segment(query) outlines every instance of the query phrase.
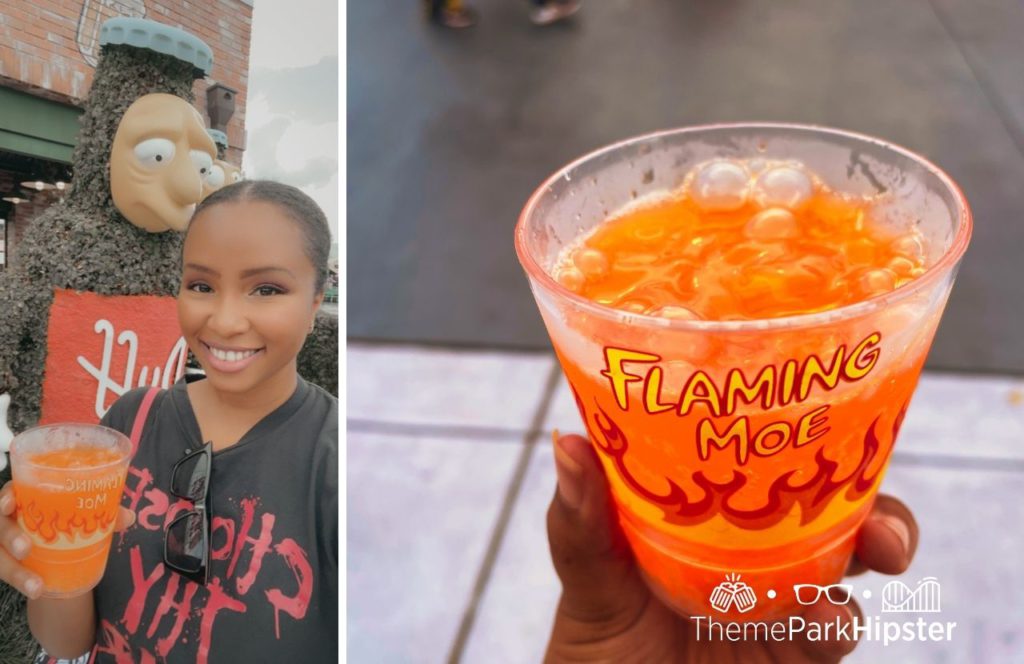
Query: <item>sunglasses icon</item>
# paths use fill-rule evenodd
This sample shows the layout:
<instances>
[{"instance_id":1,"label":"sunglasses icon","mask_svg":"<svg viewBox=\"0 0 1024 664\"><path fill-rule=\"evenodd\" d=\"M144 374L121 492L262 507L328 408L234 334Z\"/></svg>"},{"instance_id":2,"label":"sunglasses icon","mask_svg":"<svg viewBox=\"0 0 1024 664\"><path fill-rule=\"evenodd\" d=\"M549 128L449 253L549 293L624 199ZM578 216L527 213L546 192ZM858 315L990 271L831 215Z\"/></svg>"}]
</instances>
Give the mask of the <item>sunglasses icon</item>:
<instances>
[{"instance_id":1,"label":"sunglasses icon","mask_svg":"<svg viewBox=\"0 0 1024 664\"><path fill-rule=\"evenodd\" d=\"M826 586L821 586L813 584L795 584L793 588L795 596L799 604L804 605L811 605L817 602L821 597L823 593L830 603L837 605L844 605L848 603L852 595L852 586L848 584L834 584Z\"/></svg>"}]
</instances>

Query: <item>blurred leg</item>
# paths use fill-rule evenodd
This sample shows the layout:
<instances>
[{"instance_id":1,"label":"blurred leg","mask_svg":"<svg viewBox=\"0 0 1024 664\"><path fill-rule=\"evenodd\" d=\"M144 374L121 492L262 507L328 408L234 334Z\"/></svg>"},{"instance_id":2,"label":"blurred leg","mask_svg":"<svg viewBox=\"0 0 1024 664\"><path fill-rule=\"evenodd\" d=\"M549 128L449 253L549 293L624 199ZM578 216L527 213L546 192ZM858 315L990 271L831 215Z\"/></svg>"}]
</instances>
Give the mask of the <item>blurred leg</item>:
<instances>
[{"instance_id":1,"label":"blurred leg","mask_svg":"<svg viewBox=\"0 0 1024 664\"><path fill-rule=\"evenodd\" d=\"M531 11L530 16L533 23L537 25L546 25L569 18L579 10L581 6L581 0L532 0L534 7Z\"/></svg>"},{"instance_id":2,"label":"blurred leg","mask_svg":"<svg viewBox=\"0 0 1024 664\"><path fill-rule=\"evenodd\" d=\"M476 11L463 5L462 0L424 0L427 4L429 19L436 24L455 29L468 28L476 23Z\"/></svg>"}]
</instances>

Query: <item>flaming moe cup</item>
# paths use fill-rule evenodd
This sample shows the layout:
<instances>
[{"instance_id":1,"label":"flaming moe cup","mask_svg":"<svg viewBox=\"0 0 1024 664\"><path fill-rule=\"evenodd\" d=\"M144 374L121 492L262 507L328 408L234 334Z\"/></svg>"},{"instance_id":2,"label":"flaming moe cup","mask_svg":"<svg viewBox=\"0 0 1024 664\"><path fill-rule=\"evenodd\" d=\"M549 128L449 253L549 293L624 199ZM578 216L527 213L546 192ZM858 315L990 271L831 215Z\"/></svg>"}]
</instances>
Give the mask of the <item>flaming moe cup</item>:
<instances>
[{"instance_id":1,"label":"flaming moe cup","mask_svg":"<svg viewBox=\"0 0 1024 664\"><path fill-rule=\"evenodd\" d=\"M12 442L10 453L18 524L30 539L33 546L21 564L40 575L43 582L43 597L66 598L82 594L95 587L103 576L131 453L131 442L120 432L102 426L86 424L55 424L30 429L18 435Z\"/></svg>"},{"instance_id":2,"label":"flaming moe cup","mask_svg":"<svg viewBox=\"0 0 1024 664\"><path fill-rule=\"evenodd\" d=\"M545 181L526 203L515 232L515 246L585 426L609 480L620 523L650 588L680 613L744 621L782 618L801 610L793 586L801 584L831 585L842 577L853 551L855 533L872 506L973 227L967 203L956 184L942 171L918 155L878 139L825 128L792 125L746 124L695 127L650 134L602 148L564 167ZM756 159L800 161L832 190L870 198L872 215L881 228L897 237L914 229L923 241L924 273L894 291L830 310L771 319L726 321L667 319L613 309L569 291L551 276L560 251L616 212L645 196L677 191L691 167L715 158Z\"/></svg>"}]
</instances>

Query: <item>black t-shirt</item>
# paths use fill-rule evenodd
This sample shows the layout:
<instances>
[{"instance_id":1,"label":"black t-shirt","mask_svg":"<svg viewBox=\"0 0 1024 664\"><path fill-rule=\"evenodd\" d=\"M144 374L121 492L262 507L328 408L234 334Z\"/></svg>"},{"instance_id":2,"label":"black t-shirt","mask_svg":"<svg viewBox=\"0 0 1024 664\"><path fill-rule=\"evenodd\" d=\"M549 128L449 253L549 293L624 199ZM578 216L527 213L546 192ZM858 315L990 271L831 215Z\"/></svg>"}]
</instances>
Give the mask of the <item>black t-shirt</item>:
<instances>
[{"instance_id":1,"label":"black t-shirt","mask_svg":"<svg viewBox=\"0 0 1024 664\"><path fill-rule=\"evenodd\" d=\"M188 580L163 564L164 529L180 511L192 509L191 503L173 497L168 490L174 463L202 444L200 431L188 398L184 379L156 396L128 474L122 504L136 512L137 522L123 533L115 533L105 575L96 590L97 632L91 662L136 664L150 662L232 664L238 662L336 662L338 657L337 399L299 377L295 393L232 446L214 453L209 487L211 567L206 587ZM130 435L136 412L147 389L139 388L124 395L108 410L101 423Z\"/></svg>"}]
</instances>

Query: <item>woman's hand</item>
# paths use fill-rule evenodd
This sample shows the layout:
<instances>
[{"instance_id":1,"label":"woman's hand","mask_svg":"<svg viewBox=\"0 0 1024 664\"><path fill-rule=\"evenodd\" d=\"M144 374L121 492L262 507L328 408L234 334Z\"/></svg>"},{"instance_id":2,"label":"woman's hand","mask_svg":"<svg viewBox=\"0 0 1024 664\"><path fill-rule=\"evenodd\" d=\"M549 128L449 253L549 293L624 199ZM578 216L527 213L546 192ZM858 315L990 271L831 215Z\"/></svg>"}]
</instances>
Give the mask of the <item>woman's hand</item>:
<instances>
[{"instance_id":1,"label":"woman's hand","mask_svg":"<svg viewBox=\"0 0 1024 664\"><path fill-rule=\"evenodd\" d=\"M808 664L837 662L854 649L857 641L844 639L776 641L696 641L693 624L657 600L643 581L615 517L604 473L590 443L584 437L569 435L554 440L558 487L548 512L548 535L554 566L563 586L545 662L646 662L671 663L723 662ZM908 508L892 496L880 495L858 534L855 556L847 573L856 574L869 569L888 574L899 574L908 568L918 544L918 527ZM847 624L862 613L855 600L838 607L823 599L803 615L807 622Z\"/></svg>"},{"instance_id":2,"label":"woman's hand","mask_svg":"<svg viewBox=\"0 0 1024 664\"><path fill-rule=\"evenodd\" d=\"M42 581L37 574L21 565L20 561L24 560L31 548L31 540L19 526L15 517L15 501L12 482L8 481L0 491L0 580L13 587L30 599L38 599L42 591ZM118 533L135 523L135 513L120 506L114 529Z\"/></svg>"}]
</instances>

